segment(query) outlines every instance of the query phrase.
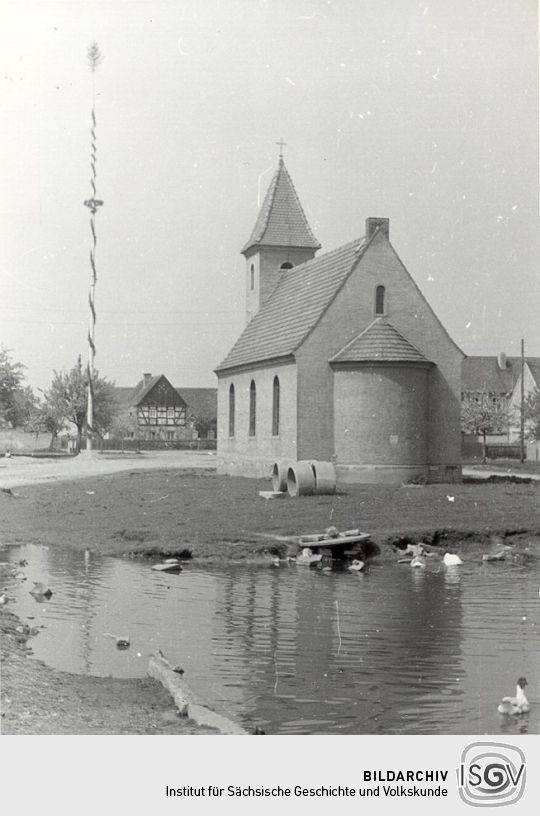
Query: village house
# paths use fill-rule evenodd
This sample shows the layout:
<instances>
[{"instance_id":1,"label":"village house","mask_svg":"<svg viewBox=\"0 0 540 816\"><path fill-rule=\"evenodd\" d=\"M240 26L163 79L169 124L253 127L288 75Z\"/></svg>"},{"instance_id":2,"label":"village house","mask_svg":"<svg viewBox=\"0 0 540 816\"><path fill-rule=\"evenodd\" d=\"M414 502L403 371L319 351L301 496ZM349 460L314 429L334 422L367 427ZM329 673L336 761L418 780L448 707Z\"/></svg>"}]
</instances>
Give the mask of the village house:
<instances>
[{"instance_id":1,"label":"village house","mask_svg":"<svg viewBox=\"0 0 540 816\"><path fill-rule=\"evenodd\" d=\"M124 437L148 441L172 442L176 440L188 440L206 437L215 438L217 410L217 392L215 388L174 388L164 374L154 376L150 373L144 373L141 381L134 387L119 387L115 389L121 407L120 424L123 428Z\"/></svg>"},{"instance_id":2,"label":"village house","mask_svg":"<svg viewBox=\"0 0 540 816\"><path fill-rule=\"evenodd\" d=\"M404 266L391 244L388 218L367 217L364 236L316 258L320 245L312 232L282 157L243 252L246 262L246 328L216 370L218 378L218 471L235 475L268 476L274 463L302 460L334 461L339 481L400 483L415 480L450 482L461 479L460 424L461 364L464 355L447 333Z\"/></svg>"},{"instance_id":3,"label":"village house","mask_svg":"<svg viewBox=\"0 0 540 816\"><path fill-rule=\"evenodd\" d=\"M495 414L503 418L492 427L487 437L488 444L520 444L520 420L522 365L521 357L509 356L502 352L495 356L469 356L462 361L462 401L464 405L468 402L487 398L495 410ZM540 387L540 357L524 357L524 396L526 397Z\"/></svg>"}]
</instances>

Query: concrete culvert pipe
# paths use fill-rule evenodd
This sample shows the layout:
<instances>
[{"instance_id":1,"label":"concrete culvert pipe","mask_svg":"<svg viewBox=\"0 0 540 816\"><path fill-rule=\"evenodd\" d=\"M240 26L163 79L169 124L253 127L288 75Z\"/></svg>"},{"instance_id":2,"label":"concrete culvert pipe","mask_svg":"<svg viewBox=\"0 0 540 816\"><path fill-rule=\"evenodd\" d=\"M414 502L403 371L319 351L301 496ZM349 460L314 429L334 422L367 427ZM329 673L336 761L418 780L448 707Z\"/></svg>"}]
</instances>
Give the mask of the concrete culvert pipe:
<instances>
[{"instance_id":1,"label":"concrete culvert pipe","mask_svg":"<svg viewBox=\"0 0 540 816\"><path fill-rule=\"evenodd\" d=\"M288 467L287 478L287 489L290 496L292 497L308 495L312 495L315 490L315 478L312 466L308 461L300 461Z\"/></svg>"},{"instance_id":2,"label":"concrete culvert pipe","mask_svg":"<svg viewBox=\"0 0 540 816\"><path fill-rule=\"evenodd\" d=\"M281 462L276 462L273 467L272 476L272 486L274 492L285 492L287 489L287 477L289 465Z\"/></svg>"},{"instance_id":3,"label":"concrete culvert pipe","mask_svg":"<svg viewBox=\"0 0 540 816\"><path fill-rule=\"evenodd\" d=\"M315 480L315 494L333 494L336 490L336 477L335 468L332 462L316 461L312 461L310 464L314 474Z\"/></svg>"}]
</instances>

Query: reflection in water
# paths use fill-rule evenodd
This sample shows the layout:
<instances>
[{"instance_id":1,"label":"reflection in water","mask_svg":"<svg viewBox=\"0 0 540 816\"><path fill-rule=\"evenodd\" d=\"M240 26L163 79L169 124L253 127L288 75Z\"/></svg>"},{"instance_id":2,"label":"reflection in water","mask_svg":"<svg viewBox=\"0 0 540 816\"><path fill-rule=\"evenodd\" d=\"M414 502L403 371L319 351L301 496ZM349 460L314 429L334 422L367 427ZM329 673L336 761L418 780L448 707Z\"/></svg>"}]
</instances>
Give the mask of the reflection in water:
<instances>
[{"instance_id":1,"label":"reflection in water","mask_svg":"<svg viewBox=\"0 0 540 816\"><path fill-rule=\"evenodd\" d=\"M151 571L148 564L69 551L29 546L8 550L5 556L15 562L26 557L25 582L15 580L8 590L20 619L45 628L31 642L35 656L65 671L124 677L145 675L149 655L160 647L173 663L182 664L187 681L215 708L248 724L260 723L268 733L335 733L424 734L540 732L537 704L528 718L502 720L496 713L497 701L514 686L518 674L529 675L531 703L537 698L539 605L538 598L539 569L523 569L505 565L468 564L446 569L437 558L419 571L404 565L371 565L366 573L326 572L297 567L263 568L228 566L203 571L189 563L179 576ZM29 593L33 581L45 581L54 592L50 601L37 603ZM107 633L131 639L130 650L119 651Z\"/></svg>"}]
</instances>

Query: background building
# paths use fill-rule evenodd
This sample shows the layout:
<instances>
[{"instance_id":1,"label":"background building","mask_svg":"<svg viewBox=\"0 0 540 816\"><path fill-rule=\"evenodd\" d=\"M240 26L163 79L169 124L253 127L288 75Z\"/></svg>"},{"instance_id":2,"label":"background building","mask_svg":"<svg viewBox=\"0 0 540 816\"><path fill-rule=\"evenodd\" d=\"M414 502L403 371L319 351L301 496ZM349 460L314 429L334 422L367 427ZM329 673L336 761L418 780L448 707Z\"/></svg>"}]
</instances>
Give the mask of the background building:
<instances>
[{"instance_id":1,"label":"background building","mask_svg":"<svg viewBox=\"0 0 540 816\"><path fill-rule=\"evenodd\" d=\"M164 374L153 376L149 373L144 373L142 380L133 388L115 388L121 407L118 430L123 430L125 438L135 438L141 440L171 441L211 437L215 438L217 410L217 390L213 388L174 388Z\"/></svg>"}]
</instances>

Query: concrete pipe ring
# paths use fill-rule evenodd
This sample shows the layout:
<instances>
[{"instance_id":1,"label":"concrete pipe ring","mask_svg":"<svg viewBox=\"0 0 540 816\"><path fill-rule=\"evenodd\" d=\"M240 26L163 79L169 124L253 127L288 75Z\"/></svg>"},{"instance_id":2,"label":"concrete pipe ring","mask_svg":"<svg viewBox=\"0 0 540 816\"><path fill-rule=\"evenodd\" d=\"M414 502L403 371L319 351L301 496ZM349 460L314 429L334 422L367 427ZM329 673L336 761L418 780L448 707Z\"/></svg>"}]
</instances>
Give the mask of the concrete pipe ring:
<instances>
[{"instance_id":1,"label":"concrete pipe ring","mask_svg":"<svg viewBox=\"0 0 540 816\"><path fill-rule=\"evenodd\" d=\"M287 476L289 467L288 463L276 462L273 467L272 476L272 487L274 492L285 492L287 489Z\"/></svg>"},{"instance_id":2,"label":"concrete pipe ring","mask_svg":"<svg viewBox=\"0 0 540 816\"><path fill-rule=\"evenodd\" d=\"M310 464L314 473L315 483L315 494L334 494L336 490L336 477L335 468L332 462L311 461Z\"/></svg>"},{"instance_id":3,"label":"concrete pipe ring","mask_svg":"<svg viewBox=\"0 0 540 816\"><path fill-rule=\"evenodd\" d=\"M312 495L315 490L315 478L312 466L308 461L300 461L288 467L287 478L287 489L290 496L293 497L308 495Z\"/></svg>"}]
</instances>

